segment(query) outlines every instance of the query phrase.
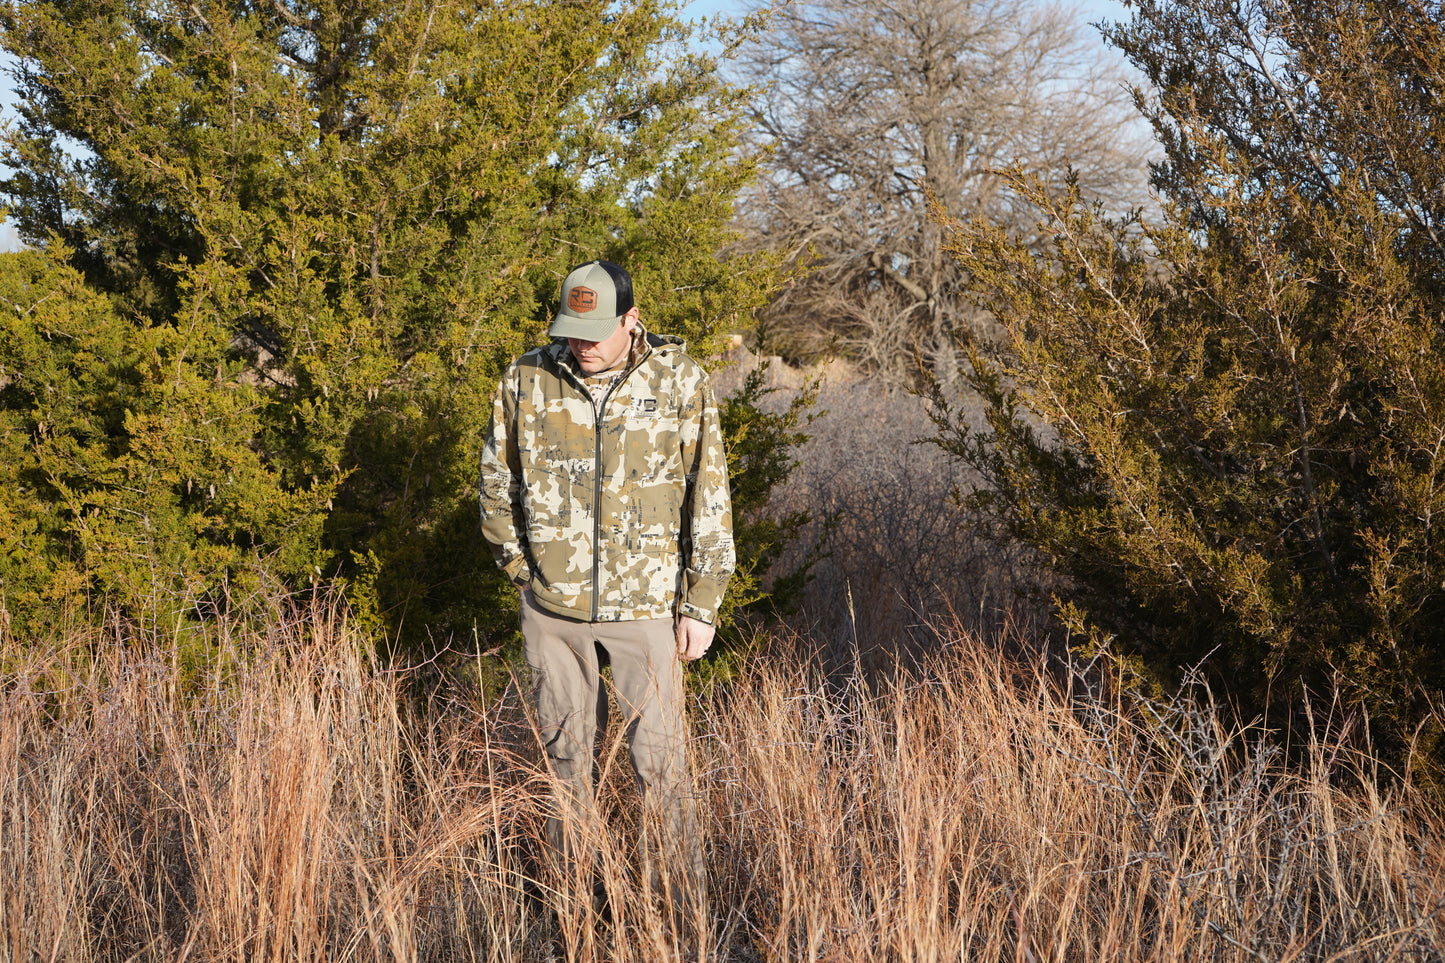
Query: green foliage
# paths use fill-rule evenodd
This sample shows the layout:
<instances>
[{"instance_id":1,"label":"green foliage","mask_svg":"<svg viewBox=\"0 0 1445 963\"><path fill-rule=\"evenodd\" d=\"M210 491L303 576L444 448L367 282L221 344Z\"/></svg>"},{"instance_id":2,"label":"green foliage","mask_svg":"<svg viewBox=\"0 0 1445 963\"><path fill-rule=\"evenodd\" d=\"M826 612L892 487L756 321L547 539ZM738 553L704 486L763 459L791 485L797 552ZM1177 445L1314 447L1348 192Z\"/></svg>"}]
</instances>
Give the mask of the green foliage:
<instances>
[{"instance_id":1,"label":"green foliage","mask_svg":"<svg viewBox=\"0 0 1445 963\"><path fill-rule=\"evenodd\" d=\"M767 258L718 261L736 193L754 169L738 145L744 91L721 82L713 59L688 48L694 29L656 0L401 4L361 0L272 3L105 0L31 0L0 11L4 45L16 59L21 121L4 139L10 212L22 236L82 272L89 290L109 295L126 330L156 339L162 360L181 360L234 389L237 423L227 425L226 443L249 457L269 485L207 514L219 535L176 521L174 567L192 582L226 559L209 546L246 544L284 558L286 567L349 580L353 601L375 631L402 640L500 639L515 611L477 531L476 471L494 379L507 360L539 341L561 276L592 255L609 257L630 269L650 328L683 335L702 357L767 298L776 280ZM198 501L212 482L179 464L165 476ZM59 525L44 497L11 509L43 527ZM110 551L150 562L149 547L123 538ZM201 456L185 451L153 451L161 463ZM60 592L36 574L26 591Z\"/></svg>"},{"instance_id":2,"label":"green foliage","mask_svg":"<svg viewBox=\"0 0 1445 963\"><path fill-rule=\"evenodd\" d=\"M78 273L35 251L0 255L0 485L8 495L0 504L0 570L6 618L21 637L94 594L132 614L167 615L186 600L251 578L253 549L265 545L271 569L303 583L314 572L320 544L319 507L327 491L289 492L249 443L259 425L260 396L228 352L229 335L196 310L190 324L154 327L124 319L107 298L87 289ZM195 295L183 286L180 294L194 305Z\"/></svg>"},{"instance_id":3,"label":"green foliage","mask_svg":"<svg viewBox=\"0 0 1445 963\"><path fill-rule=\"evenodd\" d=\"M1296 722L1302 688L1339 691L1369 720L1388 759L1430 767L1445 762L1441 712L1445 667L1445 542L1434 523L1445 513L1445 243L1445 154L1437 140L1445 126L1445 32L1437 4L1236 4L1215 0L1138 3L1134 19L1108 34L1155 86L1157 100L1139 98L1164 150L1152 178L1164 209L1160 224L1109 221L1071 190L1056 194L1016 172L1012 184L1035 205L1049 249L1033 252L983 221L955 224L951 243L981 300L1007 329L1006 344L991 357L976 347L972 385L988 402L988 428L973 431L938 397L942 444L983 470L993 486L974 500L1056 561L1084 623L1114 635L1163 680L1200 661L1246 710L1267 712L1273 726Z\"/></svg>"}]
</instances>

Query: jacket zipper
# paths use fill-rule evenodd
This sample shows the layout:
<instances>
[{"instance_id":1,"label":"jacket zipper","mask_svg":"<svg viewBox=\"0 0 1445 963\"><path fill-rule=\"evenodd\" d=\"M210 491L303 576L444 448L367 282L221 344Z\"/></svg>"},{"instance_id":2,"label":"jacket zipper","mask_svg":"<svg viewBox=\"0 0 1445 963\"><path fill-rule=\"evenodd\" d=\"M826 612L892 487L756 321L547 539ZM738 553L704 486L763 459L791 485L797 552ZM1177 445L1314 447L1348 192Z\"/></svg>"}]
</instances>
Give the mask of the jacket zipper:
<instances>
[{"instance_id":1,"label":"jacket zipper","mask_svg":"<svg viewBox=\"0 0 1445 963\"><path fill-rule=\"evenodd\" d=\"M600 611L600 502L602 490L601 475L601 450L603 417L614 386L608 389L601 404L594 407L594 495L593 518L594 522L592 582L593 598L590 621L597 622Z\"/></svg>"},{"instance_id":2,"label":"jacket zipper","mask_svg":"<svg viewBox=\"0 0 1445 963\"><path fill-rule=\"evenodd\" d=\"M649 345L641 356L606 392L600 405L594 404L594 498L592 515L594 521L592 583L593 600L591 610L590 621L596 622L600 613L600 503L602 491L601 470L602 466L601 459L602 429L605 413L613 392L627 380L651 352ZM583 381L577 379L585 398L590 402L592 398Z\"/></svg>"}]
</instances>

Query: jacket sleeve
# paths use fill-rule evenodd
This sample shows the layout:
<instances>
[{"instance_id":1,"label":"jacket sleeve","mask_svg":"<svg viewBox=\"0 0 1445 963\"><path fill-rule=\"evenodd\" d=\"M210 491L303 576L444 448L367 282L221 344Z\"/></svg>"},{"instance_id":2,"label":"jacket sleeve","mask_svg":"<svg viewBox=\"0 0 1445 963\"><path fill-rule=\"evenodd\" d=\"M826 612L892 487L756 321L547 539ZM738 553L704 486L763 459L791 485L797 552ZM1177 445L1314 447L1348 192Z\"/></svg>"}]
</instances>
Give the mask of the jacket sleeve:
<instances>
[{"instance_id":1,"label":"jacket sleeve","mask_svg":"<svg viewBox=\"0 0 1445 963\"><path fill-rule=\"evenodd\" d=\"M682 519L686 545L682 588L677 613L714 624L728 582L736 566L726 454L721 433L719 413L706 372L695 366L689 381L694 382L684 409L683 452L687 475L687 486Z\"/></svg>"},{"instance_id":2,"label":"jacket sleeve","mask_svg":"<svg viewBox=\"0 0 1445 963\"><path fill-rule=\"evenodd\" d=\"M521 494L521 473L517 439L516 398L517 371L514 366L500 381L494 398L492 415L487 438L482 454L479 482L479 496L483 535L504 572L515 584L530 581L531 574L526 536L526 527Z\"/></svg>"}]
</instances>

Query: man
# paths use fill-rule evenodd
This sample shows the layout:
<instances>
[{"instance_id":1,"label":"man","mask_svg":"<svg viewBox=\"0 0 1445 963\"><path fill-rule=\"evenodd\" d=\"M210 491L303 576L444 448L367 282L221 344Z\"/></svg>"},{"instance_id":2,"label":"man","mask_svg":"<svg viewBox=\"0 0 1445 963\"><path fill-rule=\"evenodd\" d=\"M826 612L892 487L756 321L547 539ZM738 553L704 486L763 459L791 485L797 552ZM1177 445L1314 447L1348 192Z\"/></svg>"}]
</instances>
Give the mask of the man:
<instances>
[{"instance_id":1,"label":"man","mask_svg":"<svg viewBox=\"0 0 1445 963\"><path fill-rule=\"evenodd\" d=\"M570 838L592 801L593 742L606 714L606 694L599 690L599 647L610 661L618 703L627 720L631 760L643 792L648 837L662 824L673 841L671 864L691 887L701 883L701 847L686 772L680 660L701 658L713 641L716 613L735 562L725 455L709 379L677 338L646 333L639 319L629 274L616 264L599 260L576 267L562 282L560 308L548 332L554 342L526 353L512 364L498 386L479 482L483 532L504 571L520 589L525 656L533 675L536 716L551 767L568 789L561 810L547 825L554 849L575 855L579 844ZM657 839L644 838L646 852L658 857ZM652 866L654 886L661 867Z\"/></svg>"}]
</instances>

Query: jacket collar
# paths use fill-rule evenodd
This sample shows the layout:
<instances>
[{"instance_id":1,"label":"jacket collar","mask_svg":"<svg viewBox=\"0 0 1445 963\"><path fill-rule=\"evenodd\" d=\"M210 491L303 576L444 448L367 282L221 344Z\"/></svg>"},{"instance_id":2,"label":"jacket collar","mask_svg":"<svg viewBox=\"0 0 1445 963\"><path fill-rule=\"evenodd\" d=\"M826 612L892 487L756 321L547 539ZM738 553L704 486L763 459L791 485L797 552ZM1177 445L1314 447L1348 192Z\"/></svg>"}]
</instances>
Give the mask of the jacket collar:
<instances>
[{"instance_id":1,"label":"jacket collar","mask_svg":"<svg viewBox=\"0 0 1445 963\"><path fill-rule=\"evenodd\" d=\"M633 341L624 370L630 370L643 361L655 349L667 346L675 346L678 351L685 351L685 341L678 336L654 334L648 331L640 320L635 329ZM555 363L566 368L579 379L586 377L577 367L566 338L554 338L544 349L549 353Z\"/></svg>"}]
</instances>

